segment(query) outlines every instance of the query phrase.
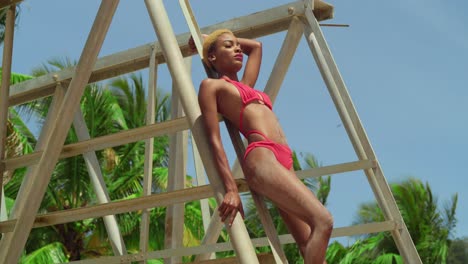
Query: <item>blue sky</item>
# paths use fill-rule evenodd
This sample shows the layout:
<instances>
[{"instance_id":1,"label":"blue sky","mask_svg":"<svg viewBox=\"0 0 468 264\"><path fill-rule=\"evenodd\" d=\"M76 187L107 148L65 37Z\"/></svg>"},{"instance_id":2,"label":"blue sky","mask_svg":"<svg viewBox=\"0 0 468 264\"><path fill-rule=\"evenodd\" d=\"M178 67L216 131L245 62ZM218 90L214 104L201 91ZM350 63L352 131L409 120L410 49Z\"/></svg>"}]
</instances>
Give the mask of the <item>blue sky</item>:
<instances>
[{"instance_id":1,"label":"blue sky","mask_svg":"<svg viewBox=\"0 0 468 264\"><path fill-rule=\"evenodd\" d=\"M430 184L441 205L457 192L459 196L456 237L468 236L468 211L465 204L468 199L468 193L465 189L468 184L468 142L466 138L468 127L468 72L468 17L461 13L468 10L468 4L464 1L421 0L367 1L329 1L335 7L335 18L325 23L350 24L349 28L323 27L323 31L388 181L397 182L412 176ZM297 153L313 153L323 166L358 160L351 145L306 43L303 38L299 46L275 105L275 110L286 133L290 145ZM13 71L28 74L34 68L54 57L69 57L77 61L98 8L99 1L48 0L36 1L25 0L22 6L21 15L15 36ZM143 1L122 0L119 6L101 51L100 57L155 41L156 37ZM328 207L334 216L336 227L347 226L352 223L360 203L374 201L374 197L363 172L333 175ZM248 1L192 0L192 6L201 27L290 2L288 1ZM262 89L266 82L284 37L285 32L259 39L264 43L264 61L257 88ZM164 1L176 34L189 31L176 0ZM164 91L170 91L171 81L166 67L161 65L158 84ZM196 87L204 76L198 57L194 57L193 76ZM228 147L229 157L234 158L233 150Z\"/></svg>"}]
</instances>

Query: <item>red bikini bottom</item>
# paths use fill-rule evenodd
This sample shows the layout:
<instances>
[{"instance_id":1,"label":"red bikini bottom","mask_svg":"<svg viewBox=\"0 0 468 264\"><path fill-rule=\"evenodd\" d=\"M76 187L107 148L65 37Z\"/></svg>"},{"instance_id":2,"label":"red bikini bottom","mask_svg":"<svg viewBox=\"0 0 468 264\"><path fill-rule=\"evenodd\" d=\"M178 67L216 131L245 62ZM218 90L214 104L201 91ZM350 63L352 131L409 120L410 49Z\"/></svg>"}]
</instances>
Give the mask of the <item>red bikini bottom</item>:
<instances>
[{"instance_id":1,"label":"red bikini bottom","mask_svg":"<svg viewBox=\"0 0 468 264\"><path fill-rule=\"evenodd\" d=\"M258 147L262 147L271 150L274 154L277 160L287 169L291 169L293 164L292 153L291 149L288 146L277 143L270 140L265 136L261 133L257 131L249 131L247 136L253 133L259 134L265 138L265 140L252 142L247 146L244 156L244 161L248 154L254 149Z\"/></svg>"}]
</instances>

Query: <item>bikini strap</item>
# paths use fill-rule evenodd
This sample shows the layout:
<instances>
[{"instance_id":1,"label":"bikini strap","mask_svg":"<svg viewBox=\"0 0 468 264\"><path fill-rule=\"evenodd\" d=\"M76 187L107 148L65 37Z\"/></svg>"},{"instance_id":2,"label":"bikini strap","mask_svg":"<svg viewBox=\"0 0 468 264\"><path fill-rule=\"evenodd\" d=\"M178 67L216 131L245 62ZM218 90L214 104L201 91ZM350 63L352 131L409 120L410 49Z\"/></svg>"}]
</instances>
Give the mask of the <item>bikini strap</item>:
<instances>
[{"instance_id":1,"label":"bikini strap","mask_svg":"<svg viewBox=\"0 0 468 264\"><path fill-rule=\"evenodd\" d=\"M262 138L263 136L265 140L269 140L267 136L260 131L258 130L252 130L248 131L245 135L246 139L249 135L253 134L257 134L262 136Z\"/></svg>"}]
</instances>

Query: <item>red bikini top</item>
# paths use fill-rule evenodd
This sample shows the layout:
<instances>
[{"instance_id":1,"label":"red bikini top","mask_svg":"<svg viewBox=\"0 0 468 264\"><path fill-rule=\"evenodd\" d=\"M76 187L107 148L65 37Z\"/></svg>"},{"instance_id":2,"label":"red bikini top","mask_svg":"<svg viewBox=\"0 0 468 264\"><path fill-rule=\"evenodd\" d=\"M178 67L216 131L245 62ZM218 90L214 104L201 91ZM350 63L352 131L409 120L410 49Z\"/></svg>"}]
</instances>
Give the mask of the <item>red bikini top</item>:
<instances>
[{"instance_id":1,"label":"red bikini top","mask_svg":"<svg viewBox=\"0 0 468 264\"><path fill-rule=\"evenodd\" d=\"M269 108L272 109L272 103L269 97L266 93L256 90L253 88L245 84L230 79L226 77L222 77L224 80L234 85L238 90L239 91L242 102L242 108L240 113L239 130L239 131L243 132L242 127L243 113L247 105L255 101L259 102L265 105Z\"/></svg>"}]
</instances>

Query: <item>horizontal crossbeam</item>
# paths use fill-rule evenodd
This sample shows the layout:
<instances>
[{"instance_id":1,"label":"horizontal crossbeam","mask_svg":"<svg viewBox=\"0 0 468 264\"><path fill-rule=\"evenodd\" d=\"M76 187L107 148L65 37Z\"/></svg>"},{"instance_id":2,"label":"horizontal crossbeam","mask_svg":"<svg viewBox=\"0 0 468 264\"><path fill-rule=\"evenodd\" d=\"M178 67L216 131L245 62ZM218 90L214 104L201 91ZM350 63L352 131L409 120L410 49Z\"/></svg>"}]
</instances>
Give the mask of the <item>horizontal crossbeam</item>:
<instances>
[{"instance_id":1,"label":"horizontal crossbeam","mask_svg":"<svg viewBox=\"0 0 468 264\"><path fill-rule=\"evenodd\" d=\"M203 28L200 30L207 33L220 28L230 28L238 37L256 38L272 34L286 30L294 16L304 16L305 10L303 1L297 1L263 11L229 20ZM155 43L150 43L131 49L106 56L99 59L96 63L88 83L96 82L139 70L147 68L149 64L149 59L152 52L153 46L156 50L156 56L158 63L166 63L159 42ZM52 95L55 89L57 82L70 82L76 67L72 67L56 72L52 73L13 85L10 89L9 105L12 106ZM175 36L184 57L193 55L190 50L187 44L190 34L189 32ZM325 13L329 15L323 17L330 18L333 8L321 2L316 4L317 12Z\"/></svg>"},{"instance_id":2,"label":"horizontal crossbeam","mask_svg":"<svg viewBox=\"0 0 468 264\"><path fill-rule=\"evenodd\" d=\"M136 254L123 256L99 257L101 258L70 262L73 264L88 264L121 263L121 261L137 261L147 259L152 259L163 258L173 256L178 256L197 255L212 252L219 252L232 250L232 246L230 242L221 243L192 247L178 248L149 252L145 254ZM395 230L399 228L395 222L391 221L385 221L345 227L335 228L332 233L332 237L350 236L389 231ZM261 247L268 246L268 239L265 237L259 238L252 239L252 242L255 247ZM279 237L281 244L286 244L295 243L293 237L289 234L279 235Z\"/></svg>"},{"instance_id":3,"label":"horizontal crossbeam","mask_svg":"<svg viewBox=\"0 0 468 264\"><path fill-rule=\"evenodd\" d=\"M213 196L213 189L208 185L195 187L169 192L136 198L129 200L115 201L110 203L102 204L86 207L60 211L37 216L33 226L33 228L55 225L87 219L100 217L108 215L112 215L151 208L166 206L178 203L183 203L195 200L205 199ZM300 178L313 177L317 177L332 174L342 173L351 171L368 169L374 167L374 162L370 161L358 161L299 171L297 173ZM13 230L16 220L0 221L0 233L10 232ZM244 179L237 179L237 184L240 192L247 192L249 190Z\"/></svg>"}]
</instances>

